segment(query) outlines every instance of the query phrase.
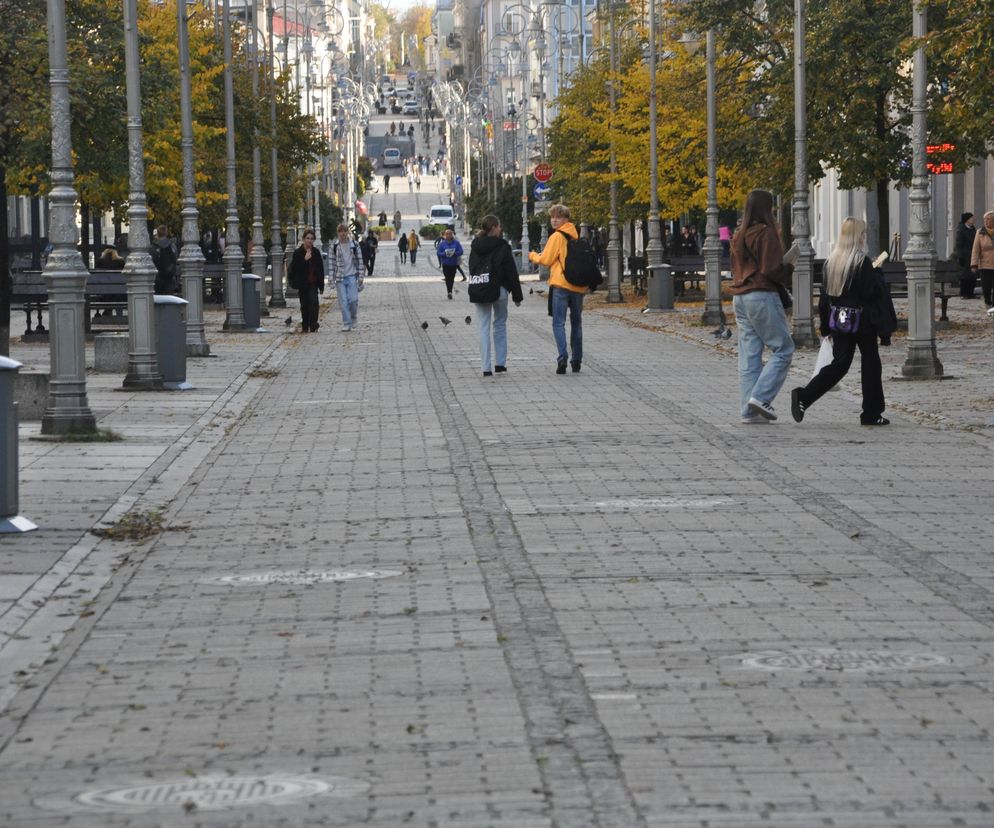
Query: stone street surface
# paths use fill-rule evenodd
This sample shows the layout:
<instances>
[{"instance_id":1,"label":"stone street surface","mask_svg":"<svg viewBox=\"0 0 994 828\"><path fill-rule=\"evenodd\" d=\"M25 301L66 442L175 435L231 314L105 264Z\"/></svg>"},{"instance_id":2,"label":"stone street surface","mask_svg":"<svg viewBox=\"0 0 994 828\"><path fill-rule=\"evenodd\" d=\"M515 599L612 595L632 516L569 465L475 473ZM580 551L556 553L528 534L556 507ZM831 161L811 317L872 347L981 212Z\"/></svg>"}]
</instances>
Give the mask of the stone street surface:
<instances>
[{"instance_id":1,"label":"stone street surface","mask_svg":"<svg viewBox=\"0 0 994 828\"><path fill-rule=\"evenodd\" d=\"M321 331L304 337L270 316L271 333L221 335L221 313L207 319L215 358L189 361L194 392L122 393L119 377L89 374L89 393L101 425L123 435L116 443L56 444L31 440L38 423L21 426L21 512L42 527L36 533L0 539L0 821L5 828L156 826L490 826L503 828L682 826L987 826L994 824L991 509L989 329L967 319L940 335L940 353L957 379L925 384L898 381L903 339L885 355L890 428L860 428L857 373L794 425L785 392L777 399L780 423L739 425L734 340L716 345L690 308L665 318L589 300L582 373L557 377L543 285L529 281L521 308L510 308L508 374L483 379L465 286L450 303L430 263L402 267L388 244L361 298L359 330L339 333L334 301L324 304ZM95 535L128 513L162 518L162 530L140 541ZM43 364L45 346L14 345L13 357ZM800 353L787 387L806 380L814 358Z\"/></svg>"}]
</instances>

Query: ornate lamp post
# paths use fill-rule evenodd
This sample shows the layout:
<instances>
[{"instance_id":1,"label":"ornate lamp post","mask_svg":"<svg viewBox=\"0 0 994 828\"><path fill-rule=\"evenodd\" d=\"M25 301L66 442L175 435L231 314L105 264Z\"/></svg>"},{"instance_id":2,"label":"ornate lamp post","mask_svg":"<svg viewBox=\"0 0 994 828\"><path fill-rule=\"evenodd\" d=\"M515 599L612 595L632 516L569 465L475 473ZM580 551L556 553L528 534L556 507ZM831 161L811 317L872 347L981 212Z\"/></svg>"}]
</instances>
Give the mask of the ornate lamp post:
<instances>
[{"instance_id":1,"label":"ornate lamp post","mask_svg":"<svg viewBox=\"0 0 994 828\"><path fill-rule=\"evenodd\" d=\"M268 62L271 146L271 201L272 205L270 258L271 264L271 290L270 307L286 308L286 301L284 295L284 267L280 220L278 173L278 152L276 140L276 87L274 71L274 55L275 43L274 24L275 9L271 1L267 9L269 36Z\"/></svg>"},{"instance_id":2,"label":"ornate lamp post","mask_svg":"<svg viewBox=\"0 0 994 828\"><path fill-rule=\"evenodd\" d=\"M608 243L606 248L608 276L607 301L611 303L620 303L623 299L620 288L621 276L621 241L617 214L618 206L617 164L614 134L616 111L616 88L615 79L617 50L615 24L615 0L610 0L609 52L610 64L609 96L611 119L610 130L611 134L610 147L610 206Z\"/></svg>"},{"instance_id":3,"label":"ornate lamp post","mask_svg":"<svg viewBox=\"0 0 994 828\"><path fill-rule=\"evenodd\" d=\"M266 303L266 258L262 212L261 152L258 127L253 127L253 200L252 245L249 257L253 274L260 277L258 296L260 316L268 316L269 312ZM258 29L255 4L253 1L250 12L251 18L250 24L251 32L250 65L253 100L259 100L259 74Z\"/></svg>"},{"instance_id":4,"label":"ornate lamp post","mask_svg":"<svg viewBox=\"0 0 994 828\"><path fill-rule=\"evenodd\" d=\"M88 273L76 246L75 204L77 195L73 185L70 102L66 44L65 0L48 0L47 11L49 42L52 148L49 239L53 247L43 272L48 291L50 326L50 379L47 406L42 418L41 431L47 435L64 434L71 431L92 432L96 429L95 418L88 405L85 380L84 343L85 285Z\"/></svg>"},{"instance_id":5,"label":"ornate lamp post","mask_svg":"<svg viewBox=\"0 0 994 828\"><path fill-rule=\"evenodd\" d=\"M183 292L188 304L186 308L186 348L188 356L209 356L210 348L205 336L203 312L203 279L204 257L200 247L199 215L196 203L192 119L192 100L190 84L190 60L188 34L188 19L186 15L186 0L177 0L179 61L180 71L181 135L183 167L182 245L179 256L180 269L183 279Z\"/></svg>"},{"instance_id":6,"label":"ornate lamp post","mask_svg":"<svg viewBox=\"0 0 994 828\"><path fill-rule=\"evenodd\" d=\"M226 243L224 252L226 316L223 329L227 331L240 331L245 329L245 323L241 275L242 257L237 201L236 178L231 30L230 23L230 0L223 0L222 23L222 32L224 55L224 83L226 130L228 199L226 221Z\"/></svg>"},{"instance_id":7,"label":"ornate lamp post","mask_svg":"<svg viewBox=\"0 0 994 828\"><path fill-rule=\"evenodd\" d=\"M718 217L716 167L716 131L715 50L713 29L706 32L707 96L707 167L708 173L705 239L703 252L705 261L705 307L701 320L706 324L717 324L722 322L722 314L720 292L720 242L718 238Z\"/></svg>"},{"instance_id":8,"label":"ornate lamp post","mask_svg":"<svg viewBox=\"0 0 994 828\"><path fill-rule=\"evenodd\" d=\"M904 254L907 270L909 304L908 321L908 352L901 374L910 379L933 379L943 376L943 367L937 356L934 333L934 281L936 253L932 236L930 196L927 168L926 146L927 140L926 58L923 46L919 45L914 54L913 76L914 92L912 109L913 117L912 132L913 174L910 198L909 242ZM920 40L927 34L926 4L913 0L913 35Z\"/></svg>"},{"instance_id":9,"label":"ornate lamp post","mask_svg":"<svg viewBox=\"0 0 994 828\"><path fill-rule=\"evenodd\" d=\"M799 251L799 257L795 265L792 283L794 298L792 337L797 345L814 345L817 340L813 323L812 292L814 252L810 240L810 233L806 142L805 0L795 0L794 55L795 161L795 187L792 212L792 234Z\"/></svg>"},{"instance_id":10,"label":"ornate lamp post","mask_svg":"<svg viewBox=\"0 0 994 828\"><path fill-rule=\"evenodd\" d=\"M649 11L649 77L650 81L649 100L650 206L648 218L648 238L646 246L646 260L649 267L660 264L663 257L663 251L660 235L660 224L658 190L657 102L657 94L656 7L655 0L650 0Z\"/></svg>"},{"instance_id":11,"label":"ornate lamp post","mask_svg":"<svg viewBox=\"0 0 994 828\"><path fill-rule=\"evenodd\" d=\"M145 191L140 81L140 63L137 12L137 0L124 0L127 119L129 155L129 207L127 212L129 225L129 250L124 270L127 284L129 328L129 345L128 368L123 384L125 388L142 389L157 389L162 387L156 351L156 334L154 310L154 285L156 270L149 251L148 220Z\"/></svg>"}]
</instances>

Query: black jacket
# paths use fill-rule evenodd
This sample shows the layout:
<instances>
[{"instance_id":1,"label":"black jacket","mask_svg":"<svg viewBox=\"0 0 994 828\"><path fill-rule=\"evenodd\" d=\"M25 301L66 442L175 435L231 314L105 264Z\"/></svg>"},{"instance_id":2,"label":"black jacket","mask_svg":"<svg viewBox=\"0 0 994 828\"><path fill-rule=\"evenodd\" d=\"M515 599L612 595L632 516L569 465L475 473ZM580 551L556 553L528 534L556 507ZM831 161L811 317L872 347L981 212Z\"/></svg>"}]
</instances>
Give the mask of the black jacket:
<instances>
[{"instance_id":1,"label":"black jacket","mask_svg":"<svg viewBox=\"0 0 994 828\"><path fill-rule=\"evenodd\" d=\"M477 235L472 242L470 250L469 264L470 272L474 272L481 258L492 255L490 262L491 273L495 272L500 274L499 285L506 289L515 303L523 301L523 295L519 277L510 245L503 238L485 235Z\"/></svg>"},{"instance_id":2,"label":"black jacket","mask_svg":"<svg viewBox=\"0 0 994 828\"><path fill-rule=\"evenodd\" d=\"M897 322L895 310L881 270L873 268L870 258L864 257L859 269L850 279L841 296L833 297L823 293L819 302L820 332L822 336L834 335L829 326L829 317L832 307L850 307L863 309L859 333L872 333L880 338L881 344L890 345L890 335L896 330Z\"/></svg>"},{"instance_id":3,"label":"black jacket","mask_svg":"<svg viewBox=\"0 0 994 828\"><path fill-rule=\"evenodd\" d=\"M307 264L305 260L305 248L301 244L293 253L288 274L288 282L293 289L301 290L307 286ZM317 272L317 290L323 293L325 286L325 276L322 252L315 247L312 251L312 258L316 260Z\"/></svg>"},{"instance_id":4,"label":"black jacket","mask_svg":"<svg viewBox=\"0 0 994 828\"><path fill-rule=\"evenodd\" d=\"M966 267L970 265L973 245L977 231L977 227L971 227L962 222L957 226L956 241L956 252L958 263L961 267Z\"/></svg>"}]
</instances>

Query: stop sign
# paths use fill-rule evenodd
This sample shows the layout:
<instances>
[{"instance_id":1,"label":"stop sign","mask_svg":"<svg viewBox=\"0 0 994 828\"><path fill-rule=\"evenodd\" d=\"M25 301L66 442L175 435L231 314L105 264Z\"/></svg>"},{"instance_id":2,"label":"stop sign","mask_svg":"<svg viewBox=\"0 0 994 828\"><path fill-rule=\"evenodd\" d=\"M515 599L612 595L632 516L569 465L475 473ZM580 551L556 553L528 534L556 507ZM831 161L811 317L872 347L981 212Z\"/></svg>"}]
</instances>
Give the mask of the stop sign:
<instances>
[{"instance_id":1,"label":"stop sign","mask_svg":"<svg viewBox=\"0 0 994 828\"><path fill-rule=\"evenodd\" d=\"M553 173L553 169L551 165L546 163L539 163L534 170L534 178L541 183L546 183L551 180Z\"/></svg>"}]
</instances>

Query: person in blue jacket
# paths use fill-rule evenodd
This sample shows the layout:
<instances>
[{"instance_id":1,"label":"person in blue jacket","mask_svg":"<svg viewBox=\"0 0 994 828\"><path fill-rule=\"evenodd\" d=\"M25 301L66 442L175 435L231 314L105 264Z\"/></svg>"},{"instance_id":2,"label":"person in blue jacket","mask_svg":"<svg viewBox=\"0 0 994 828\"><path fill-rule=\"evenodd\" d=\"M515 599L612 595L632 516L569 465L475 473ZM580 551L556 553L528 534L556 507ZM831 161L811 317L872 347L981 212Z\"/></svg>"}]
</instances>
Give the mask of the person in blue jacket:
<instances>
[{"instance_id":1,"label":"person in blue jacket","mask_svg":"<svg viewBox=\"0 0 994 828\"><path fill-rule=\"evenodd\" d=\"M456 272L461 271L460 262L464 252L461 244L455 237L452 229L446 229L437 247L437 254L446 285L448 300L452 299L453 286Z\"/></svg>"}]
</instances>

